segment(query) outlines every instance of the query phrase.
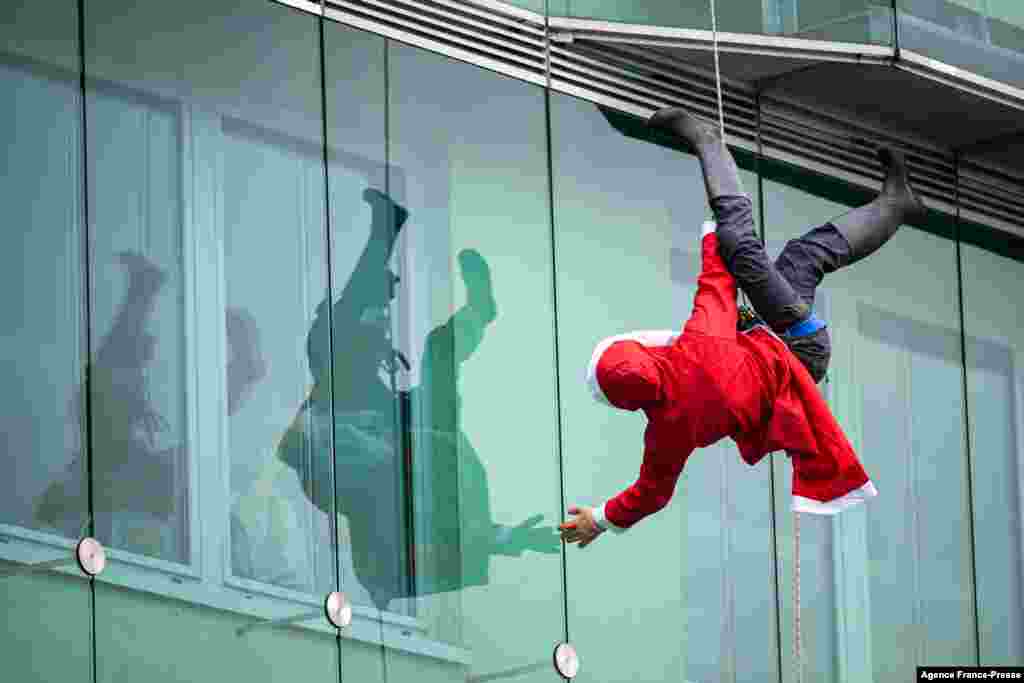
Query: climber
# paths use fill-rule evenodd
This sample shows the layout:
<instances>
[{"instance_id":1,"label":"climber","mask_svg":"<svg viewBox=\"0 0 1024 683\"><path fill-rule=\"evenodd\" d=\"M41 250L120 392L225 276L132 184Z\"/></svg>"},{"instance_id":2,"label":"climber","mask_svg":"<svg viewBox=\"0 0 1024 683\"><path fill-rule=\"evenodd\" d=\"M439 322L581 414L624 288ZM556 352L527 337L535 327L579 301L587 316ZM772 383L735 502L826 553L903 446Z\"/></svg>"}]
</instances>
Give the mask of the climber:
<instances>
[{"instance_id":1,"label":"climber","mask_svg":"<svg viewBox=\"0 0 1024 683\"><path fill-rule=\"evenodd\" d=\"M891 238L903 223L922 218L927 210L910 186L904 157L900 152L883 146L876 151L885 171L882 191L871 203L854 209L789 241L773 265L754 230L752 203L744 192L737 167L716 126L691 115L680 107L660 109L649 121L649 125L679 137L697 154L702 170L709 203L716 218L720 251L727 267L751 302L755 311L787 345L804 365L816 382L821 382L828 367L831 351L828 327L813 311L816 289L825 275L857 262L875 252Z\"/></svg>"},{"instance_id":2,"label":"climber","mask_svg":"<svg viewBox=\"0 0 1024 683\"><path fill-rule=\"evenodd\" d=\"M751 203L743 193L734 162L714 129L677 108L656 112L649 125L673 131L697 149L716 223L707 223L702 237L702 268L692 314L681 335L670 331L629 333L601 341L593 355L586 377L596 398L626 410L643 409L648 418L643 461L638 482L598 508L571 506L569 519L560 526L563 540L585 547L606 529L621 531L668 504L686 460L692 451L731 435L749 465L776 450L786 450L793 463L793 510L830 515L878 494L815 385L826 371L830 352L827 327L810 311L815 289L825 274L864 258L886 242L904 220L923 214L924 207L910 189L902 156L887 149L878 154L889 170L881 195L876 200L790 242L774 267L754 234ZM724 257L771 328L757 320L737 332L736 279L725 267Z\"/></svg>"}]
</instances>

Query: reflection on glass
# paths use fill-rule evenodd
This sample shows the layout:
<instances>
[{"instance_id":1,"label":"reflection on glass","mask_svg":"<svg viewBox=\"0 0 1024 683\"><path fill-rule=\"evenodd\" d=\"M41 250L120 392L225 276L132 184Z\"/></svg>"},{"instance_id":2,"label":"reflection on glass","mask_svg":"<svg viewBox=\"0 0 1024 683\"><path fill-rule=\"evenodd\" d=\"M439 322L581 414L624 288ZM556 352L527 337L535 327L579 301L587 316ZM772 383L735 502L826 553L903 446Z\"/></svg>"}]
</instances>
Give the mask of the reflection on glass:
<instances>
[{"instance_id":1,"label":"reflection on glass","mask_svg":"<svg viewBox=\"0 0 1024 683\"><path fill-rule=\"evenodd\" d=\"M740 33L779 35L832 41L886 44L890 42L892 17L890 5L866 0L760 0L756 2L730 2L716 0L715 15L718 30ZM549 0L550 16L567 16L577 18L681 28L711 30L711 2L682 3L665 0L643 3L630 0Z\"/></svg>"},{"instance_id":2,"label":"reflection on glass","mask_svg":"<svg viewBox=\"0 0 1024 683\"><path fill-rule=\"evenodd\" d=\"M153 363L157 340L146 331L158 296L166 281L166 273L143 255L132 252L121 252L116 257L127 284L111 328L102 339L89 367L92 462L91 477L96 491L102 491L94 505L96 533L100 540L112 538L117 518L145 519L144 529L154 529L170 520L178 506L173 486L175 479L174 468L179 456L176 448L161 448L161 434L170 427L151 399L152 388L147 378L147 368ZM66 510L87 508L89 491L83 454L79 449L65 476L52 483L39 499L36 510L37 519L49 525L59 526ZM129 537L136 541L122 540L120 547L159 555L159 545L140 548L145 542L145 535ZM76 413L82 410L84 391L80 390L73 398ZM72 536L76 529L68 528L65 533ZM122 486L128 480L133 486Z\"/></svg>"},{"instance_id":3,"label":"reflection on glass","mask_svg":"<svg viewBox=\"0 0 1024 683\"><path fill-rule=\"evenodd\" d=\"M801 566L805 672L825 671L831 680L885 679L892 672L926 662L970 662L974 657L969 535L966 524L967 498L955 250L954 243L904 225L881 250L853 266L829 275L818 295L826 304L834 352L825 390L836 414L876 484L880 495L862 510L850 510L825 526L801 523ZM777 246L798 235L802 226L844 212L845 208L797 188L765 181L768 242ZM778 509L783 652L792 651L792 514ZM786 474L777 472L779 486L789 486Z\"/></svg>"},{"instance_id":4,"label":"reflection on glass","mask_svg":"<svg viewBox=\"0 0 1024 683\"><path fill-rule=\"evenodd\" d=\"M391 346L388 305L392 297L391 272L386 268L398 231L405 222L405 213L392 213L393 204L380 192L368 191L363 197L374 207L370 238L338 302L321 301L305 346L314 384L278 446L278 458L298 473L306 495L319 509L331 515L337 490L338 512L348 517L352 542L352 558L357 577L381 609L409 582L399 530L403 522L397 516L402 509L396 495L401 472L397 458L395 394L377 375L383 369L392 376L400 359ZM332 387L332 367L339 382Z\"/></svg>"},{"instance_id":5,"label":"reflection on glass","mask_svg":"<svg viewBox=\"0 0 1024 683\"><path fill-rule=\"evenodd\" d=\"M1024 449L1022 421L1024 414L1022 362L1017 356L1024 344L1024 317L1015 299L1024 267L1021 263L966 244L961 249L966 337L967 382L970 413L975 559L981 662L1015 666L1024 664L1024 539L1022 535L1022 500L1024 496Z\"/></svg>"},{"instance_id":6,"label":"reflection on glass","mask_svg":"<svg viewBox=\"0 0 1024 683\"><path fill-rule=\"evenodd\" d=\"M0 610L7 626L0 635L4 680L76 680L91 671L93 646L90 584L74 575L74 543L88 530L89 510L84 496L59 509L55 526L38 519L37 510L48 487L71 467L82 467L83 416L70 399L81 386L86 358L83 273L83 165L77 1L59 0L51 4L0 2L0 187L3 221L0 254L0 281L4 290L0 330L0 472L0 575L55 558L71 558L72 565L66 571L0 576Z\"/></svg>"},{"instance_id":7,"label":"reflection on glass","mask_svg":"<svg viewBox=\"0 0 1024 683\"><path fill-rule=\"evenodd\" d=\"M337 302L322 301L306 344L315 386L281 442L278 457L308 482L306 493L318 508L328 510L333 491L313 484L336 479L338 512L348 520L354 574L377 608L383 610L396 598L442 593L487 583L489 557L496 554L517 556L528 550L557 554L560 546L550 527L537 527L540 515L511 528L493 522L486 470L460 426L459 367L470 358L497 315L489 267L478 251L464 250L458 258L468 302L427 336L420 368L421 384L407 391L397 392L397 373L412 369L408 359L392 346L390 308L398 278L388 267L396 241L409 213L378 190L367 189L362 197L373 208L369 239ZM334 326L333 388L330 381L332 365L323 343L329 322ZM413 477L413 460L422 453L430 466L422 479ZM431 511L425 537L416 537L425 527L413 520L419 506ZM315 441L328 447L304 453L306 429L320 435ZM333 414L335 458L332 466L328 437Z\"/></svg>"},{"instance_id":8,"label":"reflection on glass","mask_svg":"<svg viewBox=\"0 0 1024 683\"><path fill-rule=\"evenodd\" d=\"M190 531L191 466L186 432L182 232L182 180L178 172L182 150L180 107L162 98L99 82L88 92L90 196L90 264L92 357L89 370L89 428L96 537L109 548L186 564L192 560L193 542Z\"/></svg>"},{"instance_id":9,"label":"reflection on glass","mask_svg":"<svg viewBox=\"0 0 1024 683\"><path fill-rule=\"evenodd\" d=\"M67 476L83 482L86 462L80 457L83 425L82 403L70 400L80 390L84 350L80 186L82 182L80 120L82 107L76 73L37 68L5 54L0 60L0 94L9 105L0 111L5 153L0 163L3 172L0 184L10 229L5 232L0 271L8 293L0 345L8 362L1 367L5 390L2 414L3 460L7 475L0 479L0 523L59 534L75 540L88 519L88 498L82 494L39 516L41 502L53 480ZM38 268L38 263L53 263L52 269Z\"/></svg>"},{"instance_id":10,"label":"reflection on glass","mask_svg":"<svg viewBox=\"0 0 1024 683\"><path fill-rule=\"evenodd\" d=\"M304 394L307 374L302 346L314 305L326 287L325 193L317 18L273 3L140 2L129 6L115 0L86 0L83 31L89 89L88 124L92 359L93 469L98 537L110 543L112 563L95 584L95 670L99 679L203 680L214 676L273 681L287 675L311 681L338 681L338 646L325 618L238 635L237 628L313 612L337 585L331 521L307 503L293 474L275 463L274 450Z\"/></svg>"},{"instance_id":11,"label":"reflection on glass","mask_svg":"<svg viewBox=\"0 0 1024 683\"><path fill-rule=\"evenodd\" d=\"M227 316L224 363L229 468L231 556L231 578L257 582L261 589L272 586L304 595L319 595L333 590L336 583L332 534L333 482L330 476L316 478L306 469L295 480L275 457L275 451L306 392L308 371L302 344L307 335L316 294L326 288L326 249L325 244L322 151L317 142L225 116L220 127L225 177L223 192L225 204L224 247ZM301 449L329 448L329 433L303 432L290 438ZM301 491L312 486L323 499L322 515L311 507ZM326 329L309 335L309 345L327 347Z\"/></svg>"},{"instance_id":12,"label":"reflection on glass","mask_svg":"<svg viewBox=\"0 0 1024 683\"><path fill-rule=\"evenodd\" d=\"M538 526L544 515L536 514L512 526L496 523L491 510L491 495L487 471L462 426L463 399L459 391L461 366L471 358L481 344L487 327L494 323L498 314L492 288L491 272L486 260L477 250L467 249L459 252L457 259L466 294L466 302L443 324L428 333L421 365L421 385L410 392L409 404L413 406L413 442L419 441L430 454L429 490L423 493L430 499L423 504L434 511L433 519L423 555L427 562L429 574L420 578L418 590L425 594L486 585L489 580L490 556L495 555L518 557L527 551L557 554L561 546L551 526Z\"/></svg>"},{"instance_id":13,"label":"reflection on glass","mask_svg":"<svg viewBox=\"0 0 1024 683\"><path fill-rule=\"evenodd\" d=\"M370 149L341 86L329 92L329 147L389 161L386 179L330 165L335 293L334 350L334 371L335 429L342 570L351 557L355 603L385 607L378 624L382 631L407 623L398 641L438 649L436 661L387 649L376 653L385 671L363 671L366 680L468 679L517 676L525 681L551 678L551 651L564 632L560 546L552 526L558 514L559 493L551 288L551 258L543 90L413 48L389 43L387 151ZM354 73L361 89L363 68L337 60L328 63L328 74ZM360 649L346 642L341 653L346 666ZM376 459L369 440L391 440ZM381 327L373 344L362 343L374 322ZM345 413L368 410L378 412L373 421ZM352 38L337 30L331 44ZM362 377L379 385L367 390Z\"/></svg>"},{"instance_id":14,"label":"reflection on glass","mask_svg":"<svg viewBox=\"0 0 1024 683\"><path fill-rule=\"evenodd\" d=\"M901 47L921 52L933 58L964 69L1017 86L1024 85L1021 69L1024 64L1024 6L1016 0L900 0L897 4Z\"/></svg>"},{"instance_id":15,"label":"reflection on glass","mask_svg":"<svg viewBox=\"0 0 1024 683\"><path fill-rule=\"evenodd\" d=\"M46 6L34 3L10 2L0 4L0 51L6 64L12 61L57 67L63 76L72 80L76 86L80 71L78 33L78 3L70 0L60 0L57 4ZM75 108L69 108L65 113L75 116Z\"/></svg>"}]
</instances>

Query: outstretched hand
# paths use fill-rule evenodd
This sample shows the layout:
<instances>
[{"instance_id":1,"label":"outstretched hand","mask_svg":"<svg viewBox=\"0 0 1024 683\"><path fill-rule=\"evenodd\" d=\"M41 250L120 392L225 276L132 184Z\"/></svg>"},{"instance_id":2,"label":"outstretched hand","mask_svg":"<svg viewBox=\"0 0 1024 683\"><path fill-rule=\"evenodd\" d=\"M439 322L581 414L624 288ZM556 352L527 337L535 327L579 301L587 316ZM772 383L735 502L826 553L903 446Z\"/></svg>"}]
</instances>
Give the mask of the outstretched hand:
<instances>
[{"instance_id":1,"label":"outstretched hand","mask_svg":"<svg viewBox=\"0 0 1024 683\"><path fill-rule=\"evenodd\" d=\"M580 548L584 548L595 540L604 530L599 527L594 516L593 508L584 506L572 506L568 510L571 517L560 525L562 540L568 543L580 543Z\"/></svg>"},{"instance_id":2,"label":"outstretched hand","mask_svg":"<svg viewBox=\"0 0 1024 683\"><path fill-rule=\"evenodd\" d=\"M561 548L558 537L551 526L537 526L543 519L543 515L539 514L528 518L514 527L505 527L505 534L503 542L499 543L498 553L505 555L519 556L525 551L531 551L546 554L557 554Z\"/></svg>"}]
</instances>

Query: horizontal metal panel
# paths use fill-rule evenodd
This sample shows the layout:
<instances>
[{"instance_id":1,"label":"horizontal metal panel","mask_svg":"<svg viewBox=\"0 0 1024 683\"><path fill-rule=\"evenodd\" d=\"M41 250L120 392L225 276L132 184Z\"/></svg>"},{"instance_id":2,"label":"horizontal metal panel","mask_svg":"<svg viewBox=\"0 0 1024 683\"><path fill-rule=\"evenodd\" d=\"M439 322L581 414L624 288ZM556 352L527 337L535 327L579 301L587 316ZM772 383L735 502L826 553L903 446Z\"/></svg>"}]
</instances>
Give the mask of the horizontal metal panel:
<instances>
[{"instance_id":1,"label":"horizontal metal panel","mask_svg":"<svg viewBox=\"0 0 1024 683\"><path fill-rule=\"evenodd\" d=\"M675 104L686 103L690 109L705 117L717 119L717 103L713 97L704 98L686 97L684 91L665 87L655 88L649 83L636 83L617 75L604 73L592 69L581 67L577 64L553 53L551 63L552 71L556 78L566 81L575 80L596 88L603 86L611 93L630 97L636 101L649 103L651 112L659 108ZM750 111L738 114L727 108L726 113L726 125L753 132L754 113Z\"/></svg>"},{"instance_id":2,"label":"horizontal metal panel","mask_svg":"<svg viewBox=\"0 0 1024 683\"><path fill-rule=\"evenodd\" d=\"M923 77L943 83L956 90L966 91L1004 105L1024 110L1024 91L1011 85L982 76L909 50L900 50L899 59L894 63L898 68Z\"/></svg>"},{"instance_id":3,"label":"horizontal metal panel","mask_svg":"<svg viewBox=\"0 0 1024 683\"><path fill-rule=\"evenodd\" d=\"M438 25L449 29L461 27L474 30L480 33L503 37L513 43L524 43L535 48L544 46L545 34L543 28L524 23L506 23L493 20L489 21L483 13L466 5L459 5L449 0L432 0L432 2L408 2L400 0L360 0L360 4L377 6L386 11L418 19L425 22L434 22Z\"/></svg>"},{"instance_id":4,"label":"horizontal metal panel","mask_svg":"<svg viewBox=\"0 0 1024 683\"><path fill-rule=\"evenodd\" d=\"M561 35L563 40L589 39L613 43L629 43L639 45L655 45L696 49L710 49L717 40L719 50L779 55L791 54L812 55L823 60L878 61L887 61L892 59L894 52L891 46L854 43L843 43L781 36L720 31L716 33L711 30L655 26L570 18L552 17L549 22L551 27Z\"/></svg>"},{"instance_id":5,"label":"horizontal metal panel","mask_svg":"<svg viewBox=\"0 0 1024 683\"><path fill-rule=\"evenodd\" d=\"M463 61L516 78L544 86L546 80L542 71L524 68L517 64L494 58L485 53L444 43L419 34L401 30L364 17L335 8L328 8L325 14L326 18L352 27L370 31L389 38Z\"/></svg>"},{"instance_id":6,"label":"horizontal metal panel","mask_svg":"<svg viewBox=\"0 0 1024 683\"><path fill-rule=\"evenodd\" d=\"M640 117L668 105L684 106L709 119L718 120L718 81L712 69L680 59L680 49L706 52L714 47L716 36L708 30L643 26L551 17L493 0L334 0L325 3L327 18L470 63ZM1024 171L1000 168L982 159L962 159L958 188L956 151L904 130L897 135L878 124L868 125L844 111L825 111L815 102L798 102L777 91L757 91L768 83L725 79L721 81L726 127L730 144L756 152L759 138L765 156L868 188L879 188L884 174L874 152L878 144L892 145L905 152L914 185L932 208L954 214L956 197L960 198L962 215L1020 235L1024 232ZM889 63L904 71L1024 111L1024 91L905 50L898 53L889 46L836 43L772 36L719 32L716 37L721 53L791 58L794 65L828 62ZM318 15L321 4L304 0L277 0L283 4ZM651 46L675 48L662 52Z\"/></svg>"},{"instance_id":7,"label":"horizontal metal panel","mask_svg":"<svg viewBox=\"0 0 1024 683\"><path fill-rule=\"evenodd\" d=\"M440 45L453 45L462 49L481 53L492 59L508 62L520 67L544 69L544 48L541 44L533 45L509 40L503 36L480 31L471 26L463 25L454 20L448 24L435 19L428 21L424 15L412 13L392 3L361 0L355 3L344 0L334 0L326 7L329 17L333 9L351 16L357 16L434 40Z\"/></svg>"}]
</instances>

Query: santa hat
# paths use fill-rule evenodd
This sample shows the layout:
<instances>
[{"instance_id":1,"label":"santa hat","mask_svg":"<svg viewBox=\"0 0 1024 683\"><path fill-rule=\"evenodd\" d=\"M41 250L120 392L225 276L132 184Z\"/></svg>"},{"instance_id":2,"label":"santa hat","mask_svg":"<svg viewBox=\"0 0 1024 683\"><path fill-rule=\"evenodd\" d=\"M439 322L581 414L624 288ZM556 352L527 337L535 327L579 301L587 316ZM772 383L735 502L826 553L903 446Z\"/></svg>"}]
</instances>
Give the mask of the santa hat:
<instances>
[{"instance_id":1,"label":"santa hat","mask_svg":"<svg viewBox=\"0 0 1024 683\"><path fill-rule=\"evenodd\" d=\"M665 330L661 331L636 331L604 339L596 346L587 369L586 382L596 401L627 410L637 410L660 400L663 395L661 374L649 348L670 346L679 337L678 332Z\"/></svg>"}]
</instances>

